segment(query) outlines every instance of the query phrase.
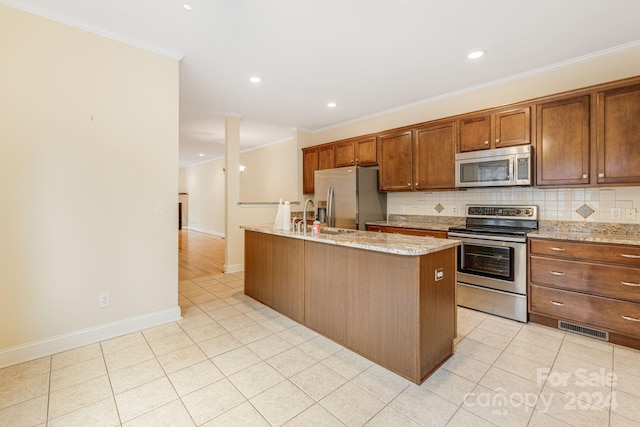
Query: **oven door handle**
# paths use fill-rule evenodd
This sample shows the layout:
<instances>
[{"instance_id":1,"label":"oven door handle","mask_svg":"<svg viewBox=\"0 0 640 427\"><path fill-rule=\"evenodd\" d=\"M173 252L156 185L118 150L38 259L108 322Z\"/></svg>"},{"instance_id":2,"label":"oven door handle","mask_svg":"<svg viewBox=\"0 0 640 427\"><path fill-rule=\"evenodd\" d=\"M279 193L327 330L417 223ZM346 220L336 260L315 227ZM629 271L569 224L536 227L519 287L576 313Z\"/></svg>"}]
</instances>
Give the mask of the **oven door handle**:
<instances>
[{"instance_id":1,"label":"oven door handle","mask_svg":"<svg viewBox=\"0 0 640 427\"><path fill-rule=\"evenodd\" d=\"M505 236L498 236L478 234L471 234L455 232L448 232L448 237L451 238L467 239L480 240L487 240L501 242L505 242L526 243L526 238L522 238Z\"/></svg>"}]
</instances>

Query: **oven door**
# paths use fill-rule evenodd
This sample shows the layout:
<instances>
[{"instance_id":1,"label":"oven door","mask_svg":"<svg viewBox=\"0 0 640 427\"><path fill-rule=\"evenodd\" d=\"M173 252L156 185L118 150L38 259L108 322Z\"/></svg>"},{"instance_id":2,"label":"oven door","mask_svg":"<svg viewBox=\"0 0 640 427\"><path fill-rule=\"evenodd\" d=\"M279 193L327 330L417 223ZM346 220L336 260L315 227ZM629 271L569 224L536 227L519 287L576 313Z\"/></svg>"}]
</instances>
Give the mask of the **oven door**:
<instances>
[{"instance_id":1,"label":"oven door","mask_svg":"<svg viewBox=\"0 0 640 427\"><path fill-rule=\"evenodd\" d=\"M458 248L458 268L457 281L464 283L520 294L526 294L526 242L511 242L456 236L462 243Z\"/></svg>"}]
</instances>

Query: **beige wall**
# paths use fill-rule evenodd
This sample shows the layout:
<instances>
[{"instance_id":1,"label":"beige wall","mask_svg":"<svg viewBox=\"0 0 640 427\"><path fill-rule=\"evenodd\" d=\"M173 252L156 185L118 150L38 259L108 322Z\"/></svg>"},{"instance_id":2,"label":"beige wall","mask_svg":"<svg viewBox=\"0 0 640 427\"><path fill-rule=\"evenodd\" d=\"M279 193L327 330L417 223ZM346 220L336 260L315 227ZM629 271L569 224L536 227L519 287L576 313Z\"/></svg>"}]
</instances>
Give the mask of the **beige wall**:
<instances>
[{"instance_id":1,"label":"beige wall","mask_svg":"<svg viewBox=\"0 0 640 427\"><path fill-rule=\"evenodd\" d=\"M178 97L178 61L0 5L0 188L3 210L0 225L0 366L178 318L177 287ZM98 309L98 295L110 293L111 307Z\"/></svg>"},{"instance_id":2,"label":"beige wall","mask_svg":"<svg viewBox=\"0 0 640 427\"><path fill-rule=\"evenodd\" d=\"M408 106L326 129L315 133L313 142L307 145L313 145L413 124L526 100L618 79L640 75L640 46L636 45L600 56L588 58L545 70L540 70L517 77L438 98Z\"/></svg>"},{"instance_id":3,"label":"beige wall","mask_svg":"<svg viewBox=\"0 0 640 427\"><path fill-rule=\"evenodd\" d=\"M265 202L277 202L281 196L284 200L297 201L298 182L295 144L293 140L287 140L256 149L240 152L240 163L247 167L240 177L240 201L244 203L254 203L254 205L243 205L241 214L246 224L267 223L275 219L276 207L259 205ZM189 229L224 237L225 217L224 197L225 187L224 159L221 158L185 168L185 188L189 195Z\"/></svg>"}]
</instances>

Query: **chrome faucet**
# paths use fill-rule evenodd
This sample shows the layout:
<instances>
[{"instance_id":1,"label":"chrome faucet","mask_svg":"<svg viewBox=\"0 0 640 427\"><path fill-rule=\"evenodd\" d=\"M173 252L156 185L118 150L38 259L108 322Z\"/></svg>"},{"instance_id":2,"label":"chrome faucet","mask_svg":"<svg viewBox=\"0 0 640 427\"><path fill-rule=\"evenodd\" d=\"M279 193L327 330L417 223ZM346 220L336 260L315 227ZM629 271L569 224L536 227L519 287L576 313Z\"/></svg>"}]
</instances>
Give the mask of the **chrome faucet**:
<instances>
[{"instance_id":1,"label":"chrome faucet","mask_svg":"<svg viewBox=\"0 0 640 427\"><path fill-rule=\"evenodd\" d=\"M303 231L306 235L307 225L307 209L308 203L311 203L312 207L316 208L312 199L307 199L305 202L303 212L303 221L302 228L303 226Z\"/></svg>"}]
</instances>

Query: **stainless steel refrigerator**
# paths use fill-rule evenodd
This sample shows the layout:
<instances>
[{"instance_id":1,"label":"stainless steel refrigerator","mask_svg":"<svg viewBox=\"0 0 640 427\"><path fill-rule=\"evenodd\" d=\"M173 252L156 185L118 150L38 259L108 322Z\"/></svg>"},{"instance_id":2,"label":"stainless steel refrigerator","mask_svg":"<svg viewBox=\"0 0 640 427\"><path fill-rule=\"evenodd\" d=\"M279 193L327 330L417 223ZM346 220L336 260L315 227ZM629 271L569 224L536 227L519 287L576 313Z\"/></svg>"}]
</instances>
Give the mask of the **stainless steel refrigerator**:
<instances>
[{"instance_id":1,"label":"stainless steel refrigerator","mask_svg":"<svg viewBox=\"0 0 640 427\"><path fill-rule=\"evenodd\" d=\"M378 191L378 167L345 167L340 168L320 170L315 172L315 203L319 220L328 226L340 228L366 230L365 222L370 221L386 220L387 195Z\"/></svg>"}]
</instances>

